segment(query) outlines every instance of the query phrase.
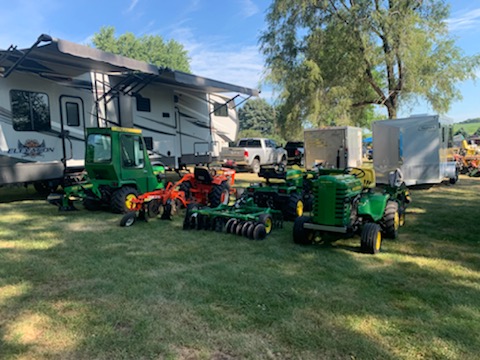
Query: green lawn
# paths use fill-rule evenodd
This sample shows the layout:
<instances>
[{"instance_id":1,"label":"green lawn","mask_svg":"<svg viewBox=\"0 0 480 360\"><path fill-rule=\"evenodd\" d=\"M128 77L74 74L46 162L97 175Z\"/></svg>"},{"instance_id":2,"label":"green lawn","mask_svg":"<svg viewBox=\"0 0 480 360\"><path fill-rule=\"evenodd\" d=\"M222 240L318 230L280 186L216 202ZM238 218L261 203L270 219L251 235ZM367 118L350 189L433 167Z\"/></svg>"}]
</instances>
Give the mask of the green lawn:
<instances>
[{"instance_id":1,"label":"green lawn","mask_svg":"<svg viewBox=\"0 0 480 360\"><path fill-rule=\"evenodd\" d=\"M462 128L470 135L474 134L480 127L480 120L479 122L471 123L455 123L453 129L454 129L454 133L460 129Z\"/></svg>"},{"instance_id":2,"label":"green lawn","mask_svg":"<svg viewBox=\"0 0 480 360\"><path fill-rule=\"evenodd\" d=\"M252 241L236 236L203 231L183 231L181 216L171 222L158 220L123 228L118 226L120 216L104 212L89 212L82 210L63 214L34 194L32 189L0 190L0 359L286 359L477 359L480 349L480 241L478 226L480 195L480 179L462 177L460 183L412 191L413 203L407 214L407 224L401 230L399 240L384 242L381 254L374 256L358 253L359 238L326 245L303 247L292 243L292 223L286 223L284 230L276 230L264 241Z\"/></svg>"}]
</instances>

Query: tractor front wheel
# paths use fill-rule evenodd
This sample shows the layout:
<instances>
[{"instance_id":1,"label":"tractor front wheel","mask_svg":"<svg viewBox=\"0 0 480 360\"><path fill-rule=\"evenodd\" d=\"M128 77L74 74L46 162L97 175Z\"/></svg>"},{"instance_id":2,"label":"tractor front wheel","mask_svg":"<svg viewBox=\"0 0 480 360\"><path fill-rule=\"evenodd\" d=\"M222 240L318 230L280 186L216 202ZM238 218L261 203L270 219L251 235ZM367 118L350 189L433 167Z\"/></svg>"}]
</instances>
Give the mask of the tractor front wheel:
<instances>
[{"instance_id":1,"label":"tractor front wheel","mask_svg":"<svg viewBox=\"0 0 480 360\"><path fill-rule=\"evenodd\" d=\"M313 243L314 238L314 234L313 230L309 229L305 229L304 224L311 222L311 217L305 216L301 216L296 218L294 223L293 230L293 239L296 244L305 245L309 245Z\"/></svg>"},{"instance_id":2,"label":"tractor front wheel","mask_svg":"<svg viewBox=\"0 0 480 360\"><path fill-rule=\"evenodd\" d=\"M381 228L378 224L374 223L367 223L363 228L361 235L361 251L367 253L376 254L380 251L381 247L382 239Z\"/></svg>"},{"instance_id":3,"label":"tractor front wheel","mask_svg":"<svg viewBox=\"0 0 480 360\"><path fill-rule=\"evenodd\" d=\"M398 203L394 201L388 201L386 206L382 220L383 225L383 229L382 229L384 233L386 238L392 239L396 239L398 236L398 229L400 225L400 217Z\"/></svg>"},{"instance_id":4,"label":"tractor front wheel","mask_svg":"<svg viewBox=\"0 0 480 360\"><path fill-rule=\"evenodd\" d=\"M303 215L304 205L300 194L296 193L292 193L289 198L284 208L283 214L286 219L293 220Z\"/></svg>"},{"instance_id":5,"label":"tractor front wheel","mask_svg":"<svg viewBox=\"0 0 480 360\"><path fill-rule=\"evenodd\" d=\"M111 208L113 212L118 213L125 213L133 210L135 205L132 200L138 197L138 193L136 189L132 187L126 186L117 190L112 194L111 203Z\"/></svg>"},{"instance_id":6,"label":"tractor front wheel","mask_svg":"<svg viewBox=\"0 0 480 360\"><path fill-rule=\"evenodd\" d=\"M220 205L220 204L225 205L227 205L229 201L229 187L226 181L225 181L218 185L214 185L211 191L208 196L209 197L210 207L214 208Z\"/></svg>"}]
</instances>

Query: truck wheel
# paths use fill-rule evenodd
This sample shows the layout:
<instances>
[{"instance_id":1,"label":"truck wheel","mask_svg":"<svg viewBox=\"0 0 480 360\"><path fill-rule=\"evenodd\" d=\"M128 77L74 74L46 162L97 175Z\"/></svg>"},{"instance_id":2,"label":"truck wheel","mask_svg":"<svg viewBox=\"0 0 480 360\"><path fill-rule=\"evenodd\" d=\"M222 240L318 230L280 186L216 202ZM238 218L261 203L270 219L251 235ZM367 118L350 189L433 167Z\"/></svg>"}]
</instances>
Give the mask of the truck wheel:
<instances>
[{"instance_id":1,"label":"truck wheel","mask_svg":"<svg viewBox=\"0 0 480 360\"><path fill-rule=\"evenodd\" d=\"M253 174L254 173L259 173L260 169L260 163L258 159L254 159L251 166Z\"/></svg>"},{"instance_id":2,"label":"truck wheel","mask_svg":"<svg viewBox=\"0 0 480 360\"><path fill-rule=\"evenodd\" d=\"M113 212L118 213L125 213L132 210L134 208L134 204L132 202L133 199L138 197L138 191L134 188L129 186L125 186L115 191L112 196L111 201L111 208Z\"/></svg>"},{"instance_id":3,"label":"truck wheel","mask_svg":"<svg viewBox=\"0 0 480 360\"><path fill-rule=\"evenodd\" d=\"M229 187L226 181L225 181L218 185L214 185L208 196L209 197L210 207L214 208L220 205L220 204L227 205L229 201Z\"/></svg>"},{"instance_id":4,"label":"truck wheel","mask_svg":"<svg viewBox=\"0 0 480 360\"><path fill-rule=\"evenodd\" d=\"M378 224L374 223L365 224L361 233L361 251L366 253L375 254L379 252L381 248L382 238L381 232L381 228Z\"/></svg>"},{"instance_id":5,"label":"truck wheel","mask_svg":"<svg viewBox=\"0 0 480 360\"><path fill-rule=\"evenodd\" d=\"M293 230L293 239L296 244L305 245L309 245L313 243L314 237L314 233L312 230L303 228L305 224L311 222L311 217L301 216L296 218L294 223Z\"/></svg>"},{"instance_id":6,"label":"truck wheel","mask_svg":"<svg viewBox=\"0 0 480 360\"><path fill-rule=\"evenodd\" d=\"M293 220L300 216L304 215L303 214L304 205L302 199L300 195L296 193L292 193L289 198L283 210L283 214L286 219Z\"/></svg>"},{"instance_id":7,"label":"truck wheel","mask_svg":"<svg viewBox=\"0 0 480 360\"><path fill-rule=\"evenodd\" d=\"M384 214L382 219L383 229L382 229L384 233L386 238L392 239L396 239L398 236L398 229L400 225L400 217L399 212L398 203L394 201L388 201L385 209Z\"/></svg>"}]
</instances>

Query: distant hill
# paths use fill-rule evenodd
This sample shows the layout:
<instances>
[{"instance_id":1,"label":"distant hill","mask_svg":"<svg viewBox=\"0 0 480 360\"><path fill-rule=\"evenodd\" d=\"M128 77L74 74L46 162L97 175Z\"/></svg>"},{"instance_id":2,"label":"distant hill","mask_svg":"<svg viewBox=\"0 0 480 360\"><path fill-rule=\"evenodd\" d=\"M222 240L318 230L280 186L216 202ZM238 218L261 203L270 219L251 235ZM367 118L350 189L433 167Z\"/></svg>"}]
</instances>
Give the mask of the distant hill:
<instances>
[{"instance_id":1,"label":"distant hill","mask_svg":"<svg viewBox=\"0 0 480 360\"><path fill-rule=\"evenodd\" d=\"M455 132L462 128L470 135L474 134L480 127L480 118L476 118L474 119L470 119L457 123L454 124L454 132Z\"/></svg>"}]
</instances>

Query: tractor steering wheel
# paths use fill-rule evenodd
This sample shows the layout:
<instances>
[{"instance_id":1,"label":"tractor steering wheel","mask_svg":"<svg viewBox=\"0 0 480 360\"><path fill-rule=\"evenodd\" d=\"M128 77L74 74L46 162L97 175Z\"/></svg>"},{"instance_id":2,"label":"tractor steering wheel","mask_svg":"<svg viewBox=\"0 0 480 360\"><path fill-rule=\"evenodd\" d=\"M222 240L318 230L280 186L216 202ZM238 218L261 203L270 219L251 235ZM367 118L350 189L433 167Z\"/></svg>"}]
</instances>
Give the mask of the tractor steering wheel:
<instances>
[{"instance_id":1,"label":"tractor steering wheel","mask_svg":"<svg viewBox=\"0 0 480 360\"><path fill-rule=\"evenodd\" d=\"M357 167L346 167L343 172L345 174L349 174L354 176L355 178L360 179L365 177L366 176L366 172L362 169Z\"/></svg>"}]
</instances>

